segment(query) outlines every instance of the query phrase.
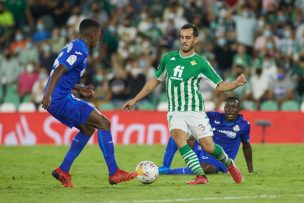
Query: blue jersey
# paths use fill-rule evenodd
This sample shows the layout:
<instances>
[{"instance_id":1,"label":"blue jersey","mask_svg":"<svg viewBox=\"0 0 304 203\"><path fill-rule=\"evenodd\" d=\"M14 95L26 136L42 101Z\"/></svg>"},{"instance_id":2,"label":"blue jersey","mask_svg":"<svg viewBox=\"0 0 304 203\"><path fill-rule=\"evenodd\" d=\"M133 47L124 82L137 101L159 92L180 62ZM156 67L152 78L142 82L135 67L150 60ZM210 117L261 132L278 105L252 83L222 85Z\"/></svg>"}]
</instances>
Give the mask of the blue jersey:
<instances>
[{"instance_id":1,"label":"blue jersey","mask_svg":"<svg viewBox=\"0 0 304 203\"><path fill-rule=\"evenodd\" d=\"M53 101L63 98L72 93L72 90L79 81L84 72L87 65L88 52L89 52L87 47L85 43L82 39L79 38L69 43L63 48L58 56L55 61L52 68L51 75L57 67L61 64L66 67L68 71L62 75L57 84L51 96ZM48 83L46 87L48 89Z\"/></svg>"},{"instance_id":2,"label":"blue jersey","mask_svg":"<svg viewBox=\"0 0 304 203\"><path fill-rule=\"evenodd\" d=\"M76 85L79 81L84 72L87 65L88 52L88 48L85 42L81 39L76 39L65 46L60 53L56 59L52 67L51 76L54 71L61 63L67 70L59 79L57 83L51 96L52 100L50 105L47 110L57 119L64 124L72 128L73 127L82 125L86 123L89 116L94 109L94 107L84 101L75 98L72 94L72 90ZM47 83L46 90L48 87Z\"/></svg>"},{"instance_id":3,"label":"blue jersey","mask_svg":"<svg viewBox=\"0 0 304 203\"><path fill-rule=\"evenodd\" d=\"M213 135L213 139L215 143L220 145L231 159L235 159L236 156L238 152L239 148L241 142L250 142L250 126L249 122L244 119L242 115L238 115L238 118L233 122L229 122L225 119L225 115L224 113L214 112L208 112L206 113L209 119L211 127L212 127L214 136Z\"/></svg>"}]
</instances>

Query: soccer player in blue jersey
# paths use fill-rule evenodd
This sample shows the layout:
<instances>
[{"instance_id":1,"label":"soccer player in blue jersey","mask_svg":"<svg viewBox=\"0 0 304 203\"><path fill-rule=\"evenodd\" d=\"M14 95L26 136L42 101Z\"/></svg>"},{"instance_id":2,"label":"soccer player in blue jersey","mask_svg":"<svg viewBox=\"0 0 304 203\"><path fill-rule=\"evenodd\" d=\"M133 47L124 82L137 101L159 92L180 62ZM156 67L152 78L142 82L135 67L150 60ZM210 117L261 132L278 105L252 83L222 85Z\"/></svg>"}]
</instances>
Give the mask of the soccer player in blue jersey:
<instances>
[{"instance_id":1,"label":"soccer player in blue jersey","mask_svg":"<svg viewBox=\"0 0 304 203\"><path fill-rule=\"evenodd\" d=\"M253 173L252 152L250 141L250 126L249 122L244 119L242 115L239 114L240 108L240 102L238 98L234 97L228 97L226 101L224 109L225 113L213 112L208 112L206 113L209 119L211 126L214 130L214 134L213 138L215 143L220 145L224 150L230 158L234 160L238 152L241 141L243 145L243 151L249 173ZM225 165L204 151L201 147L198 142L192 139L189 139L189 145L192 146L194 151L197 155L199 159L201 165L206 173L216 173L221 172L226 173L227 169ZM187 167L171 169L170 168L174 155L178 148L173 139L170 137L165 153L164 152L163 166L159 168L160 174L193 174L191 170Z\"/></svg>"},{"instance_id":2,"label":"soccer player in blue jersey","mask_svg":"<svg viewBox=\"0 0 304 203\"><path fill-rule=\"evenodd\" d=\"M95 108L86 102L74 97L72 93L72 89L76 90L82 95L89 98L95 95L94 88L87 86L82 86L77 84L84 72L88 62L87 60L90 49L94 48L100 39L101 31L99 23L91 19L85 19L80 23L79 30L80 34L79 38L67 44L62 50L54 62L48 83L46 87L44 96L42 100L42 106L52 115L61 122L71 128L75 127L79 129L78 133L74 138L68 151L61 165L52 172L53 177L59 180L64 187L74 187L71 181L70 168L73 162L80 153L96 129L98 130L98 142L101 149L107 165L109 173L109 184L115 184L130 180L137 176L136 172L129 173L118 168L115 158L114 151L114 147L110 130L110 121Z\"/></svg>"}]
</instances>

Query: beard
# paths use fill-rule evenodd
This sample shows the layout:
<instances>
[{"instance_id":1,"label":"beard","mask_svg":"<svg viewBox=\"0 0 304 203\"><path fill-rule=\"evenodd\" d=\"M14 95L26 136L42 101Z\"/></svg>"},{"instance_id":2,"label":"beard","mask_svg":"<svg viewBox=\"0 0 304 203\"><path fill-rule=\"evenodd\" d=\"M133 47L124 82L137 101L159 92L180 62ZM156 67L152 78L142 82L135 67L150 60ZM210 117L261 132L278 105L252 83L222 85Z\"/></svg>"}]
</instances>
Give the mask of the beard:
<instances>
[{"instance_id":1,"label":"beard","mask_svg":"<svg viewBox=\"0 0 304 203\"><path fill-rule=\"evenodd\" d=\"M187 47L185 48L184 49L182 44L181 49L184 53L187 53L193 50L194 46L193 42L192 44L191 44Z\"/></svg>"}]
</instances>

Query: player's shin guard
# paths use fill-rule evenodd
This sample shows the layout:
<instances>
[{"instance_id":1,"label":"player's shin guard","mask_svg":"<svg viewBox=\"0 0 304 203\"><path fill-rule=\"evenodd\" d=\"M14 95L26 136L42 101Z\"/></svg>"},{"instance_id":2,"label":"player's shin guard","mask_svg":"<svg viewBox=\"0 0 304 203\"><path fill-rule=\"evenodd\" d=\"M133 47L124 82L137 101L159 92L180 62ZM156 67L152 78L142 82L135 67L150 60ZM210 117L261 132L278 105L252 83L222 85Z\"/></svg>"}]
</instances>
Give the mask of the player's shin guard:
<instances>
[{"instance_id":1,"label":"player's shin guard","mask_svg":"<svg viewBox=\"0 0 304 203\"><path fill-rule=\"evenodd\" d=\"M224 163L226 167L230 166L232 162L232 161L224 151L221 146L220 146L216 144L214 144L214 153L212 154L215 158Z\"/></svg>"},{"instance_id":2,"label":"player's shin guard","mask_svg":"<svg viewBox=\"0 0 304 203\"><path fill-rule=\"evenodd\" d=\"M112 140L112 136L110 131L108 130L98 130L98 140L99 146L102 151L108 168L109 174L110 176L114 174L115 174L118 169L118 167L115 159L114 148L114 144Z\"/></svg>"},{"instance_id":3,"label":"player's shin guard","mask_svg":"<svg viewBox=\"0 0 304 203\"><path fill-rule=\"evenodd\" d=\"M200 176L205 175L204 171L201 167L197 156L190 147L190 146L186 144L186 145L180 148L179 150L182 157L185 161L187 165L195 175Z\"/></svg>"},{"instance_id":4,"label":"player's shin guard","mask_svg":"<svg viewBox=\"0 0 304 203\"><path fill-rule=\"evenodd\" d=\"M64 159L61 165L60 166L61 170L67 173L68 173L73 162L83 149L84 147L87 143L90 138L90 137L86 135L81 132L79 132L74 138L72 141L71 146Z\"/></svg>"}]
</instances>

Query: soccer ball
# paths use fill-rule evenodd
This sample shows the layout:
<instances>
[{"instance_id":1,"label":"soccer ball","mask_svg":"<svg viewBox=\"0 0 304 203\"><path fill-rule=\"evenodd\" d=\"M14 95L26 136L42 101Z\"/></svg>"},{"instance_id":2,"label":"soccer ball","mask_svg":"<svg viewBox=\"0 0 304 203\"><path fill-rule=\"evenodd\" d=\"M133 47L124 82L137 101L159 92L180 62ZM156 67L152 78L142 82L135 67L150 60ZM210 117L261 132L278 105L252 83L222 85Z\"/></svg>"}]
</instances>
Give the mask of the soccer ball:
<instances>
[{"instance_id":1,"label":"soccer ball","mask_svg":"<svg viewBox=\"0 0 304 203\"><path fill-rule=\"evenodd\" d=\"M140 182L144 184L150 184L154 182L157 178L159 174L158 167L151 161L141 161L136 167L136 169L135 169L138 174L137 178L139 181Z\"/></svg>"}]
</instances>

